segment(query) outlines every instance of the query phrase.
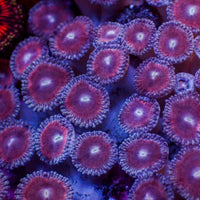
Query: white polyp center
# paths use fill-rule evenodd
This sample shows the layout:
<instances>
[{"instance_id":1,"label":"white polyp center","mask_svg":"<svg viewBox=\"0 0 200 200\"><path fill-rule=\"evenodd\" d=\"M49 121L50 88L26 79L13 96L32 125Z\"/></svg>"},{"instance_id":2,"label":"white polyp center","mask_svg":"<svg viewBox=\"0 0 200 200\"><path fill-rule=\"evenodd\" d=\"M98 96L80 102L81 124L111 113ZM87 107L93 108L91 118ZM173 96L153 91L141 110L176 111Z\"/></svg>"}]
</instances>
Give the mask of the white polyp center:
<instances>
[{"instance_id":1,"label":"white polyp center","mask_svg":"<svg viewBox=\"0 0 200 200\"><path fill-rule=\"evenodd\" d=\"M90 153L92 154L96 154L100 152L100 150L99 146L93 146L92 148L91 146Z\"/></svg>"},{"instance_id":2,"label":"white polyp center","mask_svg":"<svg viewBox=\"0 0 200 200\"><path fill-rule=\"evenodd\" d=\"M49 198L50 197L50 193L49 189L44 189L43 192L43 197L45 198Z\"/></svg>"},{"instance_id":3,"label":"white polyp center","mask_svg":"<svg viewBox=\"0 0 200 200\"><path fill-rule=\"evenodd\" d=\"M193 126L195 125L195 120L190 116L184 116L183 120Z\"/></svg>"},{"instance_id":4,"label":"white polyp center","mask_svg":"<svg viewBox=\"0 0 200 200\"><path fill-rule=\"evenodd\" d=\"M144 197L144 200L154 200L154 198L150 193L146 193Z\"/></svg>"},{"instance_id":5,"label":"white polyp center","mask_svg":"<svg viewBox=\"0 0 200 200\"><path fill-rule=\"evenodd\" d=\"M73 32L71 32L67 34L66 37L68 40L74 40L75 36L75 33Z\"/></svg>"},{"instance_id":6,"label":"white polyp center","mask_svg":"<svg viewBox=\"0 0 200 200\"><path fill-rule=\"evenodd\" d=\"M115 30L110 30L105 34L109 36L110 35L115 35L116 34Z\"/></svg>"},{"instance_id":7,"label":"white polyp center","mask_svg":"<svg viewBox=\"0 0 200 200\"><path fill-rule=\"evenodd\" d=\"M169 48L174 49L177 45L177 40L175 39L170 39L169 42Z\"/></svg>"},{"instance_id":8,"label":"white polyp center","mask_svg":"<svg viewBox=\"0 0 200 200\"><path fill-rule=\"evenodd\" d=\"M144 149L140 149L142 150L139 150L138 155L139 158L146 158L148 154L148 151Z\"/></svg>"},{"instance_id":9,"label":"white polyp center","mask_svg":"<svg viewBox=\"0 0 200 200\"><path fill-rule=\"evenodd\" d=\"M56 134L53 138L53 142L56 143L63 140L63 136L59 134Z\"/></svg>"},{"instance_id":10,"label":"white polyp center","mask_svg":"<svg viewBox=\"0 0 200 200\"><path fill-rule=\"evenodd\" d=\"M139 108L137 108L134 112L134 113L137 117L141 117L142 116L144 112L143 113L143 109Z\"/></svg>"},{"instance_id":11,"label":"white polyp center","mask_svg":"<svg viewBox=\"0 0 200 200\"><path fill-rule=\"evenodd\" d=\"M193 170L192 175L193 177L197 179L198 178L199 180L200 176L200 168L197 168Z\"/></svg>"},{"instance_id":12,"label":"white polyp center","mask_svg":"<svg viewBox=\"0 0 200 200\"><path fill-rule=\"evenodd\" d=\"M188 13L190 16L194 16L197 12L198 11L198 7L194 5L192 5L188 6L188 10L187 8Z\"/></svg>"},{"instance_id":13,"label":"white polyp center","mask_svg":"<svg viewBox=\"0 0 200 200\"><path fill-rule=\"evenodd\" d=\"M187 88L186 82L182 80L178 80L180 81L178 83L179 87L183 88Z\"/></svg>"},{"instance_id":14,"label":"white polyp center","mask_svg":"<svg viewBox=\"0 0 200 200\"><path fill-rule=\"evenodd\" d=\"M55 17L51 15L47 15L47 18L50 23L54 23L55 21Z\"/></svg>"},{"instance_id":15,"label":"white polyp center","mask_svg":"<svg viewBox=\"0 0 200 200\"><path fill-rule=\"evenodd\" d=\"M89 95L83 95L80 97L80 101L83 102L90 102L91 99Z\"/></svg>"},{"instance_id":16,"label":"white polyp center","mask_svg":"<svg viewBox=\"0 0 200 200\"><path fill-rule=\"evenodd\" d=\"M12 145L15 140L15 138L10 138L10 139L7 145L9 147Z\"/></svg>"},{"instance_id":17,"label":"white polyp center","mask_svg":"<svg viewBox=\"0 0 200 200\"><path fill-rule=\"evenodd\" d=\"M105 64L106 62L106 65L110 65L111 61L111 56L109 55L110 56L106 56L104 59Z\"/></svg>"},{"instance_id":18,"label":"white polyp center","mask_svg":"<svg viewBox=\"0 0 200 200\"><path fill-rule=\"evenodd\" d=\"M142 41L144 38L144 33L142 32L140 32L136 34L136 36L137 40Z\"/></svg>"},{"instance_id":19,"label":"white polyp center","mask_svg":"<svg viewBox=\"0 0 200 200\"><path fill-rule=\"evenodd\" d=\"M30 53L26 53L23 57L24 64L25 63L27 63L29 61L32 56L32 54Z\"/></svg>"},{"instance_id":20,"label":"white polyp center","mask_svg":"<svg viewBox=\"0 0 200 200\"><path fill-rule=\"evenodd\" d=\"M151 71L150 75L152 80L155 80L156 78L159 74L159 72L155 71Z\"/></svg>"},{"instance_id":21,"label":"white polyp center","mask_svg":"<svg viewBox=\"0 0 200 200\"><path fill-rule=\"evenodd\" d=\"M49 86L51 83L52 85L52 80L51 79L46 77L47 78L42 78L40 82L40 86L42 87Z\"/></svg>"}]
</instances>

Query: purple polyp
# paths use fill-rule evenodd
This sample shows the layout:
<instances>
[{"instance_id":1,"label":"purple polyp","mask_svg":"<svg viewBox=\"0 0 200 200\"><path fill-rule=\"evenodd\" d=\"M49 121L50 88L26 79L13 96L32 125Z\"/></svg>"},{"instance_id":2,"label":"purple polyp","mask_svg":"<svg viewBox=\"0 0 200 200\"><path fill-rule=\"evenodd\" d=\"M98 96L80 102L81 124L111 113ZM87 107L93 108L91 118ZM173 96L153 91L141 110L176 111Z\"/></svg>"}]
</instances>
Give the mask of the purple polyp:
<instances>
[{"instance_id":1,"label":"purple polyp","mask_svg":"<svg viewBox=\"0 0 200 200\"><path fill-rule=\"evenodd\" d=\"M72 68L65 64L57 61L51 58L43 58L41 59L40 59L29 67L27 69L24 73L22 79L22 92L24 96L24 100L28 105L30 107L37 111L42 111L51 110L60 104L58 96L58 94L71 79L73 76Z\"/></svg>"},{"instance_id":2,"label":"purple polyp","mask_svg":"<svg viewBox=\"0 0 200 200\"><path fill-rule=\"evenodd\" d=\"M33 128L27 125L24 121L20 120L12 120L4 123L3 126L0 131L0 144L1 142L0 151L0 165L5 167L11 169L24 165L27 161L29 161L32 155L33 155L34 147L34 143L33 136L34 132Z\"/></svg>"},{"instance_id":3,"label":"purple polyp","mask_svg":"<svg viewBox=\"0 0 200 200\"><path fill-rule=\"evenodd\" d=\"M86 76L84 74L73 79L72 80L64 89L60 94L62 100L61 111L63 115L67 117L70 121L76 125L78 125L81 127L95 127L100 124L101 124L106 115L109 110L110 101L109 98L107 91L102 87L97 84L95 84Z\"/></svg>"},{"instance_id":4,"label":"purple polyp","mask_svg":"<svg viewBox=\"0 0 200 200\"><path fill-rule=\"evenodd\" d=\"M161 137L155 134L149 133L134 133L133 136L129 137L130 138L124 140L122 144L120 145L119 156L120 164L125 172L131 176L135 178L136 177L142 178L150 176L157 172L163 168L164 168L167 162L169 151L168 146L164 138Z\"/></svg>"},{"instance_id":5,"label":"purple polyp","mask_svg":"<svg viewBox=\"0 0 200 200\"><path fill-rule=\"evenodd\" d=\"M28 174L25 178L21 179L20 183L15 193L16 195L17 200L27 199L30 200L37 200L35 199L42 200L47 200L45 199L52 200L56 199L59 200L72 200L73 198L73 189L69 179L53 171L48 172L40 171L36 171L31 174Z\"/></svg>"},{"instance_id":6,"label":"purple polyp","mask_svg":"<svg viewBox=\"0 0 200 200\"><path fill-rule=\"evenodd\" d=\"M106 173L116 162L117 158L117 147L113 140L105 133L101 131L95 131L91 132L88 132L83 134L77 138L72 155L72 161L75 166L77 170L84 174L95 176L99 176Z\"/></svg>"},{"instance_id":7,"label":"purple polyp","mask_svg":"<svg viewBox=\"0 0 200 200\"><path fill-rule=\"evenodd\" d=\"M150 99L146 97L137 95L138 94L133 94L132 96L127 99L126 100L122 106L118 117L120 126L122 127L125 132L132 134L132 133L141 131L142 132L146 132L151 130L157 125L159 117L160 109L160 107L158 103L155 99Z\"/></svg>"},{"instance_id":8,"label":"purple polyp","mask_svg":"<svg viewBox=\"0 0 200 200\"><path fill-rule=\"evenodd\" d=\"M48 47L46 46L46 42L37 37L30 37L19 43L13 52L11 57L10 60L10 67L15 78L17 79L21 79L22 75L28 66L29 66L38 59L44 56L48 55Z\"/></svg>"},{"instance_id":9,"label":"purple polyp","mask_svg":"<svg viewBox=\"0 0 200 200\"><path fill-rule=\"evenodd\" d=\"M74 143L75 134L73 126L70 122L60 115L54 115L42 122L39 127L35 138L36 142L36 147L37 153L42 161L43 161L51 165L54 165L63 162L71 153L72 147L73 141Z\"/></svg>"}]
</instances>

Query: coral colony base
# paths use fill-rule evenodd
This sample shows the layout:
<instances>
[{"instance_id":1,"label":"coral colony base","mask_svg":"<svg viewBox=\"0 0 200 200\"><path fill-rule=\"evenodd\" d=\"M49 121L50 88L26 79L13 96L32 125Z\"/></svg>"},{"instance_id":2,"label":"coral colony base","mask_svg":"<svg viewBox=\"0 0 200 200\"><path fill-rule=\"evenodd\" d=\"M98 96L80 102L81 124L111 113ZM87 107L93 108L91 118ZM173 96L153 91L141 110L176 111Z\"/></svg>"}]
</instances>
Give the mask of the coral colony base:
<instances>
[{"instance_id":1,"label":"coral colony base","mask_svg":"<svg viewBox=\"0 0 200 200\"><path fill-rule=\"evenodd\" d=\"M38 0L0 0L0 189L0 200L200 200L200 61L200 0Z\"/></svg>"}]
</instances>

